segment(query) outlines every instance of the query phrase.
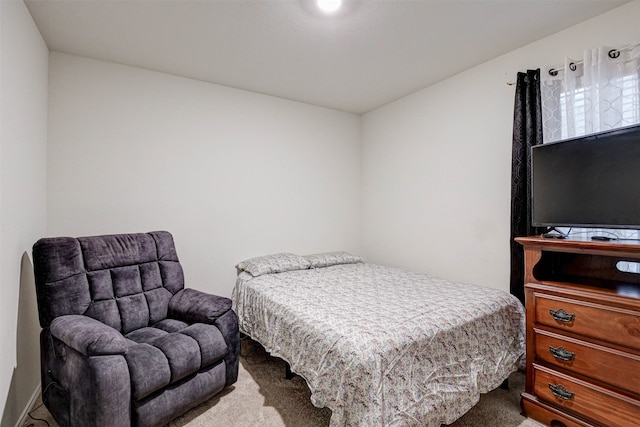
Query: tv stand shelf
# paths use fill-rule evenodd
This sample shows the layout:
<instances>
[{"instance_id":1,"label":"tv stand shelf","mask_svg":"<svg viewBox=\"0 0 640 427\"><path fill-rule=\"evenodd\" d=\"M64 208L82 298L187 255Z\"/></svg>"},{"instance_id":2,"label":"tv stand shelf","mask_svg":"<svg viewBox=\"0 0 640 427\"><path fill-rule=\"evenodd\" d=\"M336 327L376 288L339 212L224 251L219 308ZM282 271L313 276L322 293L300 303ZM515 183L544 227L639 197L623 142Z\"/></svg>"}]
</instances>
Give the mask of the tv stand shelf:
<instances>
[{"instance_id":1,"label":"tv stand shelf","mask_svg":"<svg viewBox=\"0 0 640 427\"><path fill-rule=\"evenodd\" d=\"M552 239L535 236L515 239L525 248L525 289L527 325L527 372L525 389L521 401L523 414L551 427L576 426L637 426L640 418L640 274L622 271L617 268L619 261L640 262L640 244L632 243Z\"/></svg>"}]
</instances>

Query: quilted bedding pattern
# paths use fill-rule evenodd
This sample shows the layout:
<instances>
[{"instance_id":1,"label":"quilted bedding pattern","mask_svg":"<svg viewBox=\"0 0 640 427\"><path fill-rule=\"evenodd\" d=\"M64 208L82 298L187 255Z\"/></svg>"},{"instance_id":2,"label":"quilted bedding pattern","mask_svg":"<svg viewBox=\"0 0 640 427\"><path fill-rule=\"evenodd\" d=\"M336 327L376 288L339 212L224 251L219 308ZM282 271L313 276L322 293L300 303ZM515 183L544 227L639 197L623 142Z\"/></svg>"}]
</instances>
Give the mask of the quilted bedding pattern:
<instances>
[{"instance_id":1,"label":"quilted bedding pattern","mask_svg":"<svg viewBox=\"0 0 640 427\"><path fill-rule=\"evenodd\" d=\"M494 389L516 369L525 349L525 319L523 306L514 296L498 290L448 281L410 272L368 263L356 263L262 275L257 278L240 271L233 293L234 308L240 319L240 330L260 342L272 355L285 359L294 371L305 379L312 393L312 404L332 409L331 426L436 426L453 422L478 402L480 394Z\"/></svg>"}]
</instances>

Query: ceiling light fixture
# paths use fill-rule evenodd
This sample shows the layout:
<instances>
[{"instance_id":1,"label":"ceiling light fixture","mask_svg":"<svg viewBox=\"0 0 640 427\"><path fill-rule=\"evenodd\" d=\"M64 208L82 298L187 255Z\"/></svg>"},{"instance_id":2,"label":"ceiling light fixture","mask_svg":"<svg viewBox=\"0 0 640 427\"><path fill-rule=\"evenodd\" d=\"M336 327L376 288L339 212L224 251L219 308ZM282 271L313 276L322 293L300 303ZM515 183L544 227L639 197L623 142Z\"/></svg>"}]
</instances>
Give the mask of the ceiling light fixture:
<instances>
[{"instance_id":1,"label":"ceiling light fixture","mask_svg":"<svg viewBox=\"0 0 640 427\"><path fill-rule=\"evenodd\" d=\"M340 7L342 3L342 0L317 0L317 4L319 8L323 11L327 13L331 13L337 11Z\"/></svg>"}]
</instances>

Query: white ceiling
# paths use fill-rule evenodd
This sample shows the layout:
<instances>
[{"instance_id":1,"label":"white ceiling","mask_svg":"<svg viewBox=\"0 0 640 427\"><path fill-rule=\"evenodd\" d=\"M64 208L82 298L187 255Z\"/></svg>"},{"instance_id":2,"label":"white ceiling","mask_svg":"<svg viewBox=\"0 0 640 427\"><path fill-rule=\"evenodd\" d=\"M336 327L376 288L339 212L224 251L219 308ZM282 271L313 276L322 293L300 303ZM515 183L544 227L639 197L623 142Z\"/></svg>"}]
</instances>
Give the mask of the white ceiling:
<instances>
[{"instance_id":1,"label":"white ceiling","mask_svg":"<svg viewBox=\"0 0 640 427\"><path fill-rule=\"evenodd\" d=\"M333 15L326 15L318 11L313 0L24 0L50 50L78 55L144 68L356 113L363 113L493 58L628 2L623 0L345 0L343 10Z\"/></svg>"}]
</instances>

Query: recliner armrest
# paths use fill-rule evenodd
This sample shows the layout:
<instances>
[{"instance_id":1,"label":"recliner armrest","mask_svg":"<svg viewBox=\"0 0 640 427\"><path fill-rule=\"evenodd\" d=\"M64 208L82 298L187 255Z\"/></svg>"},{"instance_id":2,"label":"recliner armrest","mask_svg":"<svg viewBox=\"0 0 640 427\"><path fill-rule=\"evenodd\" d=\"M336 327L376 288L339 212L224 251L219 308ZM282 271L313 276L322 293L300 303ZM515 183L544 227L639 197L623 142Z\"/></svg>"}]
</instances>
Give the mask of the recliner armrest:
<instances>
[{"instance_id":1,"label":"recliner armrest","mask_svg":"<svg viewBox=\"0 0 640 427\"><path fill-rule=\"evenodd\" d=\"M127 344L125 339L120 332L107 325L87 316L79 315L64 315L56 318L51 322L50 327L51 335L85 356L110 355L124 355L127 350Z\"/></svg>"},{"instance_id":2,"label":"recliner armrest","mask_svg":"<svg viewBox=\"0 0 640 427\"><path fill-rule=\"evenodd\" d=\"M231 309L232 304L231 299L198 291L194 289L185 288L175 294L169 302L168 311L168 317L192 323L204 323L213 324L216 319Z\"/></svg>"}]
</instances>

